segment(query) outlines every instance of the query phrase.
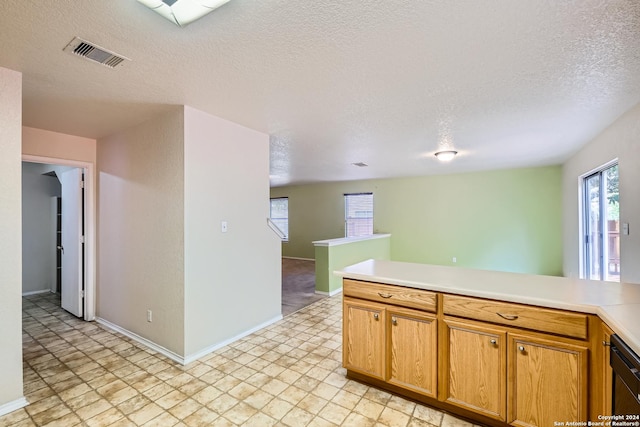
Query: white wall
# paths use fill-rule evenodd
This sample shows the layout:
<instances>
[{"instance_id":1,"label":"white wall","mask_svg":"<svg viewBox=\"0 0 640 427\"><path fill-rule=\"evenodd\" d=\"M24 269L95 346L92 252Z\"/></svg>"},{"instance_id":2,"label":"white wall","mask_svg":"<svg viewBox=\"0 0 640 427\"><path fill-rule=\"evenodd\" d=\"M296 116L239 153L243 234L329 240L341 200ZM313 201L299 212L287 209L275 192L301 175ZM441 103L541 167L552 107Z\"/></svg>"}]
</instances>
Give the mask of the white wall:
<instances>
[{"instance_id":1,"label":"white wall","mask_svg":"<svg viewBox=\"0 0 640 427\"><path fill-rule=\"evenodd\" d=\"M0 145L2 153L0 158L0 336L0 412L10 407L23 397L22 359L21 288L22 271L21 230L21 135L22 101L22 73L0 68Z\"/></svg>"},{"instance_id":2,"label":"white wall","mask_svg":"<svg viewBox=\"0 0 640 427\"><path fill-rule=\"evenodd\" d=\"M46 171L44 165L22 162L22 257L23 261L22 282L22 292L25 293L55 289L55 278L56 264L55 213L51 201L53 196L60 196L61 190L60 183L56 177L43 175Z\"/></svg>"},{"instance_id":3,"label":"white wall","mask_svg":"<svg viewBox=\"0 0 640 427\"><path fill-rule=\"evenodd\" d=\"M184 354L184 144L184 115L181 106L174 111L132 128L99 140L97 149L99 190L98 197L98 257L97 316L151 341L178 355ZM147 310L153 310L153 322L147 322Z\"/></svg>"},{"instance_id":4,"label":"white wall","mask_svg":"<svg viewBox=\"0 0 640 427\"><path fill-rule=\"evenodd\" d=\"M169 350L177 356L189 358L281 317L281 242L265 223L269 212L269 136L187 107L180 107L174 112L100 140L97 149L99 189L98 204L98 316ZM220 233L221 220L228 222L229 233ZM148 323L146 318L148 309L153 310L153 323Z\"/></svg>"},{"instance_id":5,"label":"white wall","mask_svg":"<svg viewBox=\"0 0 640 427\"><path fill-rule=\"evenodd\" d=\"M266 219L269 215L269 138L267 134L260 133L189 107L185 107L185 295L186 356L192 355L281 317L281 242L267 226ZM221 221L228 221L228 233L221 233Z\"/></svg>"},{"instance_id":6,"label":"white wall","mask_svg":"<svg viewBox=\"0 0 640 427\"><path fill-rule=\"evenodd\" d=\"M94 163L96 162L96 140L87 138L27 127L22 127L22 154L27 155L40 156Z\"/></svg>"},{"instance_id":7,"label":"white wall","mask_svg":"<svg viewBox=\"0 0 640 427\"><path fill-rule=\"evenodd\" d=\"M640 283L640 265L637 261L640 257L640 194L638 187L640 180L640 103L622 116L563 165L563 183L564 275L570 277L580 277L580 243L579 238L580 230L579 195L578 184L581 176L616 158L619 162L620 221L630 223L630 235L621 235L621 280L625 282Z\"/></svg>"}]
</instances>

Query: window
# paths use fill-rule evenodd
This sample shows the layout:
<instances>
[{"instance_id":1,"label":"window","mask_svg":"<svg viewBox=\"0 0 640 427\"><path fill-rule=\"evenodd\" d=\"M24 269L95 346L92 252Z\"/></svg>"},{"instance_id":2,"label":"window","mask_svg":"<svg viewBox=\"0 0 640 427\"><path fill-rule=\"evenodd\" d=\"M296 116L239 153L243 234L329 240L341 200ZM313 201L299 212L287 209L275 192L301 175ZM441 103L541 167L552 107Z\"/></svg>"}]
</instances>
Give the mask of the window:
<instances>
[{"instance_id":1,"label":"window","mask_svg":"<svg viewBox=\"0 0 640 427\"><path fill-rule=\"evenodd\" d=\"M620 281L620 237L618 175L618 163L607 166L583 178L583 210L584 216L583 225L584 247L584 278L596 280Z\"/></svg>"},{"instance_id":2,"label":"window","mask_svg":"<svg viewBox=\"0 0 640 427\"><path fill-rule=\"evenodd\" d=\"M288 197L282 197L280 198L274 198L270 199L270 217L274 224L281 230L284 235L284 241L288 241L289 236L288 217Z\"/></svg>"},{"instance_id":3,"label":"window","mask_svg":"<svg viewBox=\"0 0 640 427\"><path fill-rule=\"evenodd\" d=\"M345 194L345 236L350 237L373 235L373 193L359 193L357 194Z\"/></svg>"}]
</instances>

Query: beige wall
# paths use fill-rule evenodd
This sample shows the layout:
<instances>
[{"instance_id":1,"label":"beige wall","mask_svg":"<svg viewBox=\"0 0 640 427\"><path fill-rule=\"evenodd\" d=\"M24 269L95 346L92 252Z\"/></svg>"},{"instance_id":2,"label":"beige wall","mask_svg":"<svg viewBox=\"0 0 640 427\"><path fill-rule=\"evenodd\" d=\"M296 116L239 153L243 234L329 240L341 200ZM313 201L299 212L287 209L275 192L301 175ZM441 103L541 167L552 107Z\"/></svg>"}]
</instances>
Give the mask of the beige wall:
<instances>
[{"instance_id":1,"label":"beige wall","mask_svg":"<svg viewBox=\"0 0 640 427\"><path fill-rule=\"evenodd\" d=\"M0 411L23 397L22 358L21 289L22 269L21 202L21 157L22 73L0 68L0 143L2 153L0 160L0 326Z\"/></svg>"},{"instance_id":2,"label":"beige wall","mask_svg":"<svg viewBox=\"0 0 640 427\"><path fill-rule=\"evenodd\" d=\"M22 127L22 154L27 155L49 157L69 160L73 160L94 163L96 162L96 150L97 144L95 139L81 137L28 127Z\"/></svg>"},{"instance_id":3,"label":"beige wall","mask_svg":"<svg viewBox=\"0 0 640 427\"><path fill-rule=\"evenodd\" d=\"M186 355L191 356L281 316L281 263L280 240L267 226L266 219L269 214L269 138L267 134L260 133L189 107L185 107L185 298ZM221 233L221 220L228 223L227 233Z\"/></svg>"},{"instance_id":4,"label":"beige wall","mask_svg":"<svg viewBox=\"0 0 640 427\"><path fill-rule=\"evenodd\" d=\"M621 236L620 244L621 262L621 280L627 282L640 283L640 265L637 261L640 257L640 193L637 188L640 181L640 103L622 116L597 137L566 162L563 167L563 229L564 251L564 274L569 277L579 277L581 268L580 239L580 195L579 186L580 178L589 172L617 158L619 166L620 221L630 223L630 234Z\"/></svg>"},{"instance_id":5,"label":"beige wall","mask_svg":"<svg viewBox=\"0 0 640 427\"><path fill-rule=\"evenodd\" d=\"M136 127L100 140L97 149L99 189L98 218L98 317L136 334L182 357L188 358L202 353L279 317L281 304L280 240L266 225L269 207L269 136L188 107L179 107L173 112ZM228 222L228 233L222 233L220 227L223 220ZM153 310L153 322L147 322L147 310Z\"/></svg>"},{"instance_id":6,"label":"beige wall","mask_svg":"<svg viewBox=\"0 0 640 427\"><path fill-rule=\"evenodd\" d=\"M178 108L173 112L163 115L136 127L112 135L98 141L98 253L97 316L143 337L179 355L184 355L184 130L183 108ZM153 310L153 322L147 322L147 310Z\"/></svg>"}]
</instances>

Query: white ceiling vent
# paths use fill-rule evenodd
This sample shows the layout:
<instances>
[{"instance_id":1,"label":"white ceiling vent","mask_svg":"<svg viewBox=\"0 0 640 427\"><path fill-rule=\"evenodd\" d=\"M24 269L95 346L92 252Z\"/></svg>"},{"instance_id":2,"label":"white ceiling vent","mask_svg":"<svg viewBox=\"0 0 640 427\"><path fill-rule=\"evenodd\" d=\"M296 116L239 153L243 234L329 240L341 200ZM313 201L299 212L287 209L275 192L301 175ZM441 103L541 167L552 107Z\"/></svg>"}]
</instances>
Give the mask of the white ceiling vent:
<instances>
[{"instance_id":1,"label":"white ceiling vent","mask_svg":"<svg viewBox=\"0 0 640 427\"><path fill-rule=\"evenodd\" d=\"M130 59L105 49L85 40L75 37L63 50L66 52L72 53L111 68L114 68L125 61L129 61Z\"/></svg>"}]
</instances>

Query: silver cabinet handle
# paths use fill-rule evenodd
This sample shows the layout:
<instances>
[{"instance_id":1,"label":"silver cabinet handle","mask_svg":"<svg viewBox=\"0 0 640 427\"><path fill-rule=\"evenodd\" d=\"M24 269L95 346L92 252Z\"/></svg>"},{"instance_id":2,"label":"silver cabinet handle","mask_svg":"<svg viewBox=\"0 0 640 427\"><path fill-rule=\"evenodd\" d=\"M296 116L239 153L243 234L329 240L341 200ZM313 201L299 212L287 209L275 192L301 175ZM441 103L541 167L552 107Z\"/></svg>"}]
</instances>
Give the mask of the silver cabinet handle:
<instances>
[{"instance_id":1,"label":"silver cabinet handle","mask_svg":"<svg viewBox=\"0 0 640 427\"><path fill-rule=\"evenodd\" d=\"M490 342L490 344L495 345L497 345L497 340L495 339L491 339Z\"/></svg>"},{"instance_id":2,"label":"silver cabinet handle","mask_svg":"<svg viewBox=\"0 0 640 427\"><path fill-rule=\"evenodd\" d=\"M518 350L521 352L524 352L525 350L524 346L518 346Z\"/></svg>"},{"instance_id":3,"label":"silver cabinet handle","mask_svg":"<svg viewBox=\"0 0 640 427\"><path fill-rule=\"evenodd\" d=\"M496 314L503 318L507 320L517 320L519 316L516 315L504 314L497 312Z\"/></svg>"},{"instance_id":4,"label":"silver cabinet handle","mask_svg":"<svg viewBox=\"0 0 640 427\"><path fill-rule=\"evenodd\" d=\"M392 317L392 323L393 325L397 325L397 319L394 315L394 317Z\"/></svg>"},{"instance_id":5,"label":"silver cabinet handle","mask_svg":"<svg viewBox=\"0 0 640 427\"><path fill-rule=\"evenodd\" d=\"M375 320L379 320L379 315L378 313L374 313L373 316Z\"/></svg>"},{"instance_id":6,"label":"silver cabinet handle","mask_svg":"<svg viewBox=\"0 0 640 427\"><path fill-rule=\"evenodd\" d=\"M611 346L611 343L603 340L602 342L603 346Z\"/></svg>"},{"instance_id":7,"label":"silver cabinet handle","mask_svg":"<svg viewBox=\"0 0 640 427\"><path fill-rule=\"evenodd\" d=\"M59 245L57 246L57 250L59 250L63 253L61 254L64 254L64 250L63 246Z\"/></svg>"},{"instance_id":8,"label":"silver cabinet handle","mask_svg":"<svg viewBox=\"0 0 640 427\"><path fill-rule=\"evenodd\" d=\"M378 291L378 295L383 298L387 299L392 297L394 295L392 294L385 293L379 292Z\"/></svg>"}]
</instances>

